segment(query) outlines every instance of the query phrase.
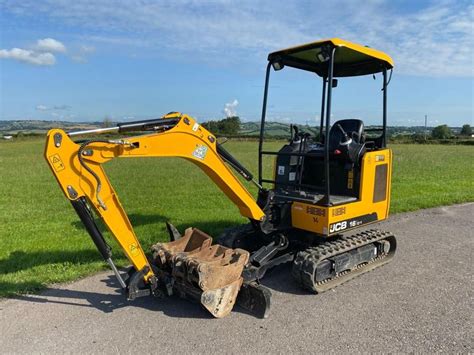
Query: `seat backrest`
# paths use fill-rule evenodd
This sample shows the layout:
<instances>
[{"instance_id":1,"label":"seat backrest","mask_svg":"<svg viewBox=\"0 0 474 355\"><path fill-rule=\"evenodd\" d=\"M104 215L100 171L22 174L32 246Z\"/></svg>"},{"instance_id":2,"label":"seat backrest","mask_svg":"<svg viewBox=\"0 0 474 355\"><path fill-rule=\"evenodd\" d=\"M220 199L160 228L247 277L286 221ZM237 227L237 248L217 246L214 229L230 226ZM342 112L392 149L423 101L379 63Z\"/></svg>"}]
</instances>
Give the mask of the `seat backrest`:
<instances>
[{"instance_id":1,"label":"seat backrest","mask_svg":"<svg viewBox=\"0 0 474 355\"><path fill-rule=\"evenodd\" d=\"M338 147L340 142L344 140L343 134L337 126L339 124L347 134L351 138L357 143L364 143L362 142L364 131L364 125L363 121L356 119L343 119L345 120L340 120L334 123L331 128L329 134L329 151L334 150Z\"/></svg>"}]
</instances>

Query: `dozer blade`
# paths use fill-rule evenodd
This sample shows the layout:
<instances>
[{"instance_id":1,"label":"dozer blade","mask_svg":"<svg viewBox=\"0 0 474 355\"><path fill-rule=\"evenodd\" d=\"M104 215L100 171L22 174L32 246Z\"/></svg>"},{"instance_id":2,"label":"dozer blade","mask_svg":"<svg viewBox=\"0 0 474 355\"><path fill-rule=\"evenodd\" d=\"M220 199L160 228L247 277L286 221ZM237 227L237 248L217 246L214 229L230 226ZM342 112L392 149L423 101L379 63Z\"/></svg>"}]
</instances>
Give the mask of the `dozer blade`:
<instances>
[{"instance_id":1,"label":"dozer blade","mask_svg":"<svg viewBox=\"0 0 474 355\"><path fill-rule=\"evenodd\" d=\"M220 318L229 314L235 303L243 281L242 271L249 258L249 254L246 250L226 248L220 245L212 245L212 238L200 230L193 228L188 228L180 239L166 243L158 243L152 246L154 266L159 270L159 278L165 282L168 295L176 294L181 297L199 302L215 317Z\"/></svg>"},{"instance_id":2,"label":"dozer blade","mask_svg":"<svg viewBox=\"0 0 474 355\"><path fill-rule=\"evenodd\" d=\"M266 287L256 282L252 282L248 283L244 283L242 286L237 299L237 304L241 307L245 309L255 316L259 318L267 318L270 310L271 304L271 294L270 290Z\"/></svg>"}]
</instances>

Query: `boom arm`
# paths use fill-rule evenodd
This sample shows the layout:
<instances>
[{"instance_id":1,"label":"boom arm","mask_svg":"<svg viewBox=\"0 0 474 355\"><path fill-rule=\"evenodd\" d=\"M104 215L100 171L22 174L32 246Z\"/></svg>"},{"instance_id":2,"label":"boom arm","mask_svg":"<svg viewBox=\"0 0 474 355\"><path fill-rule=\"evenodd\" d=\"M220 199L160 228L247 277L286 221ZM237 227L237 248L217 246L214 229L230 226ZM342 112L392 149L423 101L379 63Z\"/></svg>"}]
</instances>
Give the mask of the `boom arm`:
<instances>
[{"instance_id":1,"label":"boom arm","mask_svg":"<svg viewBox=\"0 0 474 355\"><path fill-rule=\"evenodd\" d=\"M117 157L180 157L192 162L202 169L237 206L242 216L258 221L264 220L264 213L251 195L230 170L219 153L219 149L214 136L189 116L175 113L163 117L163 121L175 117L174 123L161 131L145 135L127 138L122 140L92 140L79 144L73 141L67 133L59 129L53 129L48 132L45 153L45 157L53 173L67 198L71 201L105 259L109 256L100 243L103 237L93 238L94 229L99 233L92 219L87 217L84 206L91 205L104 222L137 271L146 270L144 274L146 281L153 275L152 270L117 195L104 172L102 165ZM123 125L118 127L118 131L133 130L133 125ZM91 224L88 228L87 223Z\"/></svg>"}]
</instances>

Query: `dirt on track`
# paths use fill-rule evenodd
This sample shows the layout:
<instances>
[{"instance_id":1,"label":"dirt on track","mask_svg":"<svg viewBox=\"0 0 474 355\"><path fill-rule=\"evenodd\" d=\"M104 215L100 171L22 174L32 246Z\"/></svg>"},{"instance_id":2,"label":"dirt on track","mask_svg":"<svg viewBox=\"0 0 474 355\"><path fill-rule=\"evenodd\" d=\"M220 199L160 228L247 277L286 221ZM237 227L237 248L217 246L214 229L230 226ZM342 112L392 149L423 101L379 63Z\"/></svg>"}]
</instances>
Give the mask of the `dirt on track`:
<instances>
[{"instance_id":1,"label":"dirt on track","mask_svg":"<svg viewBox=\"0 0 474 355\"><path fill-rule=\"evenodd\" d=\"M272 309L268 320L257 319L238 308L225 319L214 319L198 305L179 299L140 299L129 304L121 294L111 272L102 273L70 284L51 287L39 295L22 296L0 302L0 353L29 353L33 352L110 353L152 352L167 353L276 353L353 352L473 352L473 308L472 265L474 230L474 203L396 215L376 227L394 232L398 239L397 254L391 263L320 295L310 294L300 289L292 279L287 267L283 266L273 270L264 283L273 290Z\"/></svg>"}]
</instances>

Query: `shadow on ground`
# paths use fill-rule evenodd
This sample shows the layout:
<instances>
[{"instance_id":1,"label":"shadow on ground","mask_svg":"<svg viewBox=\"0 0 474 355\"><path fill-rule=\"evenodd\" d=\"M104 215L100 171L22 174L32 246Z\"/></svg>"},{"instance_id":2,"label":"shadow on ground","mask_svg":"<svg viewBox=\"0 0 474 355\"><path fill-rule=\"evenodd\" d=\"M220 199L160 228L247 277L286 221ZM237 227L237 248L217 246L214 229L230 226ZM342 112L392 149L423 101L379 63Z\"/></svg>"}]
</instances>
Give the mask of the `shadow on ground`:
<instances>
[{"instance_id":1,"label":"shadow on ground","mask_svg":"<svg viewBox=\"0 0 474 355\"><path fill-rule=\"evenodd\" d=\"M272 290L279 291L277 292L287 293L295 295L306 295L311 294L303 289L296 282L291 274L291 268L292 262L286 264L280 265L274 268L269 270L261 281L262 284Z\"/></svg>"},{"instance_id":2,"label":"shadow on ground","mask_svg":"<svg viewBox=\"0 0 474 355\"><path fill-rule=\"evenodd\" d=\"M111 293L94 292L50 287L39 295L20 295L12 297L14 299L27 302L60 304L75 307L94 308L105 313L110 313L122 308L129 307L137 307L146 309L151 311L160 312L170 317L211 319L213 317L198 305L193 303L176 297L164 298L145 297L132 301L127 301L126 297L113 275L110 275L101 281L115 291Z\"/></svg>"},{"instance_id":3,"label":"shadow on ground","mask_svg":"<svg viewBox=\"0 0 474 355\"><path fill-rule=\"evenodd\" d=\"M171 317L198 318L210 318L210 314L197 304L174 297L167 297L163 299L155 299L151 297L145 297L131 302L127 301L113 276L108 276L103 282L114 290L113 292L101 293L71 290L62 288L46 287L40 281L10 282L0 281L0 288L8 294L12 294L24 292L36 292L40 290L45 290L39 295L17 295L12 297L19 300L31 302L64 304L81 307L91 307L107 313L123 307L140 307L155 311L160 311ZM16 251L12 252L7 259L0 260L0 273L7 274L26 271L37 266L55 264L82 264L100 260L100 254L94 249L75 251L36 251L32 252ZM270 289L282 292L300 295L308 294L301 290L291 276L290 272L291 264L285 264L268 271L266 276L261 283ZM185 229L191 226L202 230L214 237L218 236L225 228L236 226L234 221L201 221L175 225L182 234ZM165 231L165 223L168 219L164 216L132 214L130 218L134 226L149 224L162 224L163 230L156 241L166 241L168 237ZM74 227L84 229L81 222L73 222ZM247 312L237 306L233 311Z\"/></svg>"},{"instance_id":4,"label":"shadow on ground","mask_svg":"<svg viewBox=\"0 0 474 355\"><path fill-rule=\"evenodd\" d=\"M95 292L49 287L39 295L18 295L11 298L27 302L60 304L75 307L93 308L105 313L110 313L122 308L129 307L137 307L146 309L151 311L160 312L169 317L210 319L214 318L206 310L197 303L182 299L177 296L159 298L155 298L151 296L140 298L133 301L127 301L126 296L123 292L114 276L110 274L101 280L113 292ZM283 292L301 295L308 294L299 288L293 280L287 266L279 266L264 280L263 284L271 289ZM248 311L236 305L233 311L239 313L250 314ZM0 283L0 287L6 286Z\"/></svg>"},{"instance_id":5,"label":"shadow on ground","mask_svg":"<svg viewBox=\"0 0 474 355\"><path fill-rule=\"evenodd\" d=\"M90 249L76 250L61 250L61 245L57 246L56 250L42 250L26 251L20 250L12 251L6 258L0 259L0 295L9 295L30 292L35 292L45 289L44 284L48 277L36 277L32 269L42 266L54 265L74 269L75 265L82 265L101 261L101 257L98 251L94 249L93 241L90 241ZM166 231L165 222L167 218L160 216L151 215L131 214L131 222L136 226L147 224L157 223L159 227L153 234L140 239L145 252L149 253L148 247L157 242L161 242L168 241L168 236ZM209 221L191 222L184 224L177 224L176 226L181 233L190 226L195 227L216 238L225 228L235 225L235 221L223 221ZM14 274L15 273L23 273L19 278L25 280L24 282L9 282L4 280L1 276ZM87 233L79 220L76 225L75 221L73 225L83 230L83 236L86 241L89 238ZM113 252L116 258L122 258L123 254L119 247L113 246ZM45 270L42 268L38 273L53 272L58 272L53 270ZM67 238L65 238L63 243L67 243Z\"/></svg>"}]
</instances>

